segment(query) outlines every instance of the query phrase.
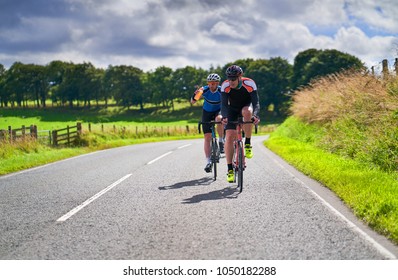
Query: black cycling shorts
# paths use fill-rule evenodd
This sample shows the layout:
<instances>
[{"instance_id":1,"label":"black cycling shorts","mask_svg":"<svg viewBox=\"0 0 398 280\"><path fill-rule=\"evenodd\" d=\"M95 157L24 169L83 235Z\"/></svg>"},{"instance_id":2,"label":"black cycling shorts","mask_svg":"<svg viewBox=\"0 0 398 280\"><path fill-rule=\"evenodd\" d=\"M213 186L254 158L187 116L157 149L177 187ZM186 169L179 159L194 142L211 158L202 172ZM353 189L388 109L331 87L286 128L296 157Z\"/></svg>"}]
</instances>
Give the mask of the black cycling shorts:
<instances>
[{"instance_id":1,"label":"black cycling shorts","mask_svg":"<svg viewBox=\"0 0 398 280\"><path fill-rule=\"evenodd\" d=\"M228 109L227 114L228 122L225 128L227 130L235 130L237 125L229 122L234 122L238 121L238 117L242 117L242 109L247 106L251 106L251 104L248 104L241 107L242 108L237 108L229 106Z\"/></svg>"},{"instance_id":2,"label":"black cycling shorts","mask_svg":"<svg viewBox=\"0 0 398 280\"><path fill-rule=\"evenodd\" d=\"M218 116L220 113L220 111L210 112L203 110L202 115L202 122L207 122L214 121L217 115ZM202 124L203 132L206 133L211 133L211 125L209 124Z\"/></svg>"}]
</instances>

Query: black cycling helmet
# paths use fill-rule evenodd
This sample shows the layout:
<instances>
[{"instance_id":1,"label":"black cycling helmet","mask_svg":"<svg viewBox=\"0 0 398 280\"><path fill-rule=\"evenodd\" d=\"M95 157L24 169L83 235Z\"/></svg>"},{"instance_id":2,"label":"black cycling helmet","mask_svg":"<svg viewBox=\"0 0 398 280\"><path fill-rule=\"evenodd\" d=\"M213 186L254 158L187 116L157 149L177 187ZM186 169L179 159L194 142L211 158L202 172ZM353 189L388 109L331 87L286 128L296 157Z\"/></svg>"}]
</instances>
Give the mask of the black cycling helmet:
<instances>
[{"instance_id":1,"label":"black cycling helmet","mask_svg":"<svg viewBox=\"0 0 398 280\"><path fill-rule=\"evenodd\" d=\"M236 65L231 65L233 66L228 67L226 71L226 74L227 78L236 78L242 75L243 73L243 72L242 68Z\"/></svg>"}]
</instances>

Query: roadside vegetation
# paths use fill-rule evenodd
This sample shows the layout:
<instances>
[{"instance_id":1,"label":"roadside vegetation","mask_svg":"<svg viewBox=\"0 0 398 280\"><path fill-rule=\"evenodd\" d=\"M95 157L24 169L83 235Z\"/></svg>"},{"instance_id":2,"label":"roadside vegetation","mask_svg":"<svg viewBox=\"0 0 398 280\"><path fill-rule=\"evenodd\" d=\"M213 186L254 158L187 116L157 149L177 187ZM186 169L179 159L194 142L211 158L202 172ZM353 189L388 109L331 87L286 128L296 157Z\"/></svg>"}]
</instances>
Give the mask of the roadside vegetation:
<instances>
[{"instance_id":1,"label":"roadside vegetation","mask_svg":"<svg viewBox=\"0 0 398 280\"><path fill-rule=\"evenodd\" d=\"M398 78L391 77L378 78L370 75L359 73L351 74L345 73L322 78L295 92L291 108L291 116L271 134L270 138L265 145L303 172L320 182L335 192L352 210L360 219L382 234L398 244L398 131L397 127L398 113Z\"/></svg>"}]
</instances>

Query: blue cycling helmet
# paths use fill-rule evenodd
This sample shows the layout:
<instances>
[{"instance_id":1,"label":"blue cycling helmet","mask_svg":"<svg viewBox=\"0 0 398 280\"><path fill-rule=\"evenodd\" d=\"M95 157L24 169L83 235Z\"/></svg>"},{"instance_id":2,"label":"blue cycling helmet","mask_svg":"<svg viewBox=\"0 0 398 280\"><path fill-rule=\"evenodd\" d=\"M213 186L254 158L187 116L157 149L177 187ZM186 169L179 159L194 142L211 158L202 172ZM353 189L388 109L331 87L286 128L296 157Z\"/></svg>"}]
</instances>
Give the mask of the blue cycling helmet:
<instances>
[{"instance_id":1,"label":"blue cycling helmet","mask_svg":"<svg viewBox=\"0 0 398 280\"><path fill-rule=\"evenodd\" d=\"M242 68L236 65L231 65L233 66L228 67L226 71L226 74L227 78L236 78L242 75L243 73L243 72Z\"/></svg>"}]
</instances>

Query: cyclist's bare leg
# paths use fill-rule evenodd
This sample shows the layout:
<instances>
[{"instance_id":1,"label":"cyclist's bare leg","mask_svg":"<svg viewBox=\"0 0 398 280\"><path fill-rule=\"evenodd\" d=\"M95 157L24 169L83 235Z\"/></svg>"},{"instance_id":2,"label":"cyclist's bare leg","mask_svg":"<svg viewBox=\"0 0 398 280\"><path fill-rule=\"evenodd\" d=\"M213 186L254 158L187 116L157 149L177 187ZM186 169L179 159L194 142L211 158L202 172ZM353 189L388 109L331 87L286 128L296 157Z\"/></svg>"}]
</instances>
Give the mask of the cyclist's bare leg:
<instances>
[{"instance_id":1,"label":"cyclist's bare leg","mask_svg":"<svg viewBox=\"0 0 398 280\"><path fill-rule=\"evenodd\" d=\"M247 122L251 121L252 116L253 112L253 110L252 106L246 106L242 108L242 115L245 122ZM252 132L252 124L245 124L244 123L243 128L245 135L246 138L251 138Z\"/></svg>"},{"instance_id":2,"label":"cyclist's bare leg","mask_svg":"<svg viewBox=\"0 0 398 280\"><path fill-rule=\"evenodd\" d=\"M233 142L236 136L236 130L231 129L227 129L226 132L225 147L224 145L225 151L225 155L227 164L232 164L233 152Z\"/></svg>"},{"instance_id":3,"label":"cyclist's bare leg","mask_svg":"<svg viewBox=\"0 0 398 280\"><path fill-rule=\"evenodd\" d=\"M217 132L219 137L219 141L224 138L224 129L222 124L217 124ZM220 122L221 122L222 118L221 114L220 116L219 114L215 119L215 121Z\"/></svg>"},{"instance_id":4,"label":"cyclist's bare leg","mask_svg":"<svg viewBox=\"0 0 398 280\"><path fill-rule=\"evenodd\" d=\"M205 133L204 136L204 151L206 158L206 159L210 159L211 147L211 140L212 134L210 133Z\"/></svg>"}]
</instances>

